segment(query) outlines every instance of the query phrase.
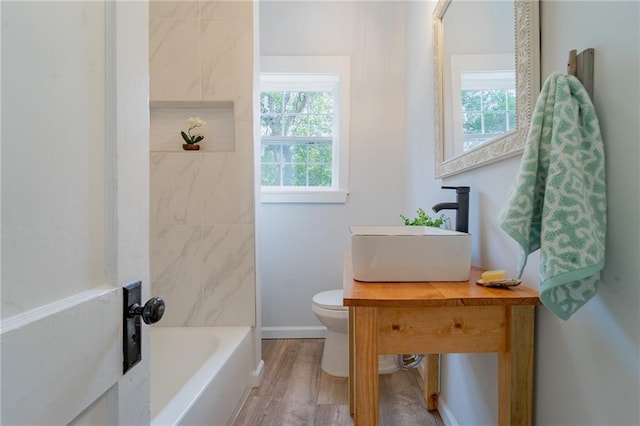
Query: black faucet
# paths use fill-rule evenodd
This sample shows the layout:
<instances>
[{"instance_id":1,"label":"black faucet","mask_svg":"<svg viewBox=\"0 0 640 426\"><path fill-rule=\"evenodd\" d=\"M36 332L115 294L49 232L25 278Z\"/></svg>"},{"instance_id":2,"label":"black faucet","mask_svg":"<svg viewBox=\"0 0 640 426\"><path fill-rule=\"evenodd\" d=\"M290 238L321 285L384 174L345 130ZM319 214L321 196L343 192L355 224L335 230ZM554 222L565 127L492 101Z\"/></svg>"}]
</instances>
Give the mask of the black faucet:
<instances>
[{"instance_id":1,"label":"black faucet","mask_svg":"<svg viewBox=\"0 0 640 426\"><path fill-rule=\"evenodd\" d=\"M468 233L469 196L470 188L469 186L442 186L442 189L456 189L456 202L445 202L436 204L432 207L433 211L437 213L441 210L456 210L456 231Z\"/></svg>"}]
</instances>

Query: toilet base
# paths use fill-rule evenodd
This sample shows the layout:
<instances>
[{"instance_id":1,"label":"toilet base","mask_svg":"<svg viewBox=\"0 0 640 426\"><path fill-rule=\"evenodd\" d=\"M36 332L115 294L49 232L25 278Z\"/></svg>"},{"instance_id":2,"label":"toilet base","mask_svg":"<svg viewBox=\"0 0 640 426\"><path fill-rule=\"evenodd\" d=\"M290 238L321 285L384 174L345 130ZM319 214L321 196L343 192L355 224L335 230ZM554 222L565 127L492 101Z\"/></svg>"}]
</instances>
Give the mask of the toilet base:
<instances>
[{"instance_id":1,"label":"toilet base","mask_svg":"<svg viewBox=\"0 0 640 426\"><path fill-rule=\"evenodd\" d=\"M327 374L338 377L348 377L349 369L349 355L348 334L327 330L324 346L321 367ZM389 374L400 370L397 366L393 355L379 355L379 374Z\"/></svg>"}]
</instances>

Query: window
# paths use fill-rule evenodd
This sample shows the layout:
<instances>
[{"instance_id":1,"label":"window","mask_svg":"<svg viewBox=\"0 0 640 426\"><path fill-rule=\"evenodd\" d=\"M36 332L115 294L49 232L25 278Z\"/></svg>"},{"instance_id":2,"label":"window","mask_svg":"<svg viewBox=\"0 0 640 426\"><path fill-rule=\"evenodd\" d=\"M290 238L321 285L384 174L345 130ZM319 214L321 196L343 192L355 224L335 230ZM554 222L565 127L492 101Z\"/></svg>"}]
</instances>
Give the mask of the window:
<instances>
[{"instance_id":1,"label":"window","mask_svg":"<svg viewBox=\"0 0 640 426\"><path fill-rule=\"evenodd\" d=\"M302 90L273 90L268 87L272 84L264 84L260 95L261 118L261 185L275 187L316 187L320 186L329 187L333 186L333 156L334 138L334 123L338 122L333 107L337 83L326 86L308 83L300 85ZM296 77L288 75L289 79Z\"/></svg>"},{"instance_id":2,"label":"window","mask_svg":"<svg viewBox=\"0 0 640 426\"><path fill-rule=\"evenodd\" d=\"M349 63L348 58L336 57L263 57L260 94L260 142L259 153L262 202L345 202L347 193L348 159L348 111Z\"/></svg>"}]
</instances>

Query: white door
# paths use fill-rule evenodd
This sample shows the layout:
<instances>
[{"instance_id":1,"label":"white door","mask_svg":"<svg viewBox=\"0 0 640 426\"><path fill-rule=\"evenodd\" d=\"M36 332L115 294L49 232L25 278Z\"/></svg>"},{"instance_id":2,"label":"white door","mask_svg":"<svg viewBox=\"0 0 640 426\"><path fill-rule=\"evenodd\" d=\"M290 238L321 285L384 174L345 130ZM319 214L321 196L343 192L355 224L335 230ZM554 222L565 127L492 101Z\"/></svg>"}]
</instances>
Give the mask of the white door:
<instances>
[{"instance_id":1,"label":"white door","mask_svg":"<svg viewBox=\"0 0 640 426\"><path fill-rule=\"evenodd\" d=\"M148 328L143 324L142 361L123 375L122 286L134 280L143 280L143 302L149 297L148 222L148 10L146 1L126 2L106 0L30 2L32 1L1 1L2 40L1 251L2 303L1 344L1 421L2 425L101 424L149 424Z\"/></svg>"}]
</instances>

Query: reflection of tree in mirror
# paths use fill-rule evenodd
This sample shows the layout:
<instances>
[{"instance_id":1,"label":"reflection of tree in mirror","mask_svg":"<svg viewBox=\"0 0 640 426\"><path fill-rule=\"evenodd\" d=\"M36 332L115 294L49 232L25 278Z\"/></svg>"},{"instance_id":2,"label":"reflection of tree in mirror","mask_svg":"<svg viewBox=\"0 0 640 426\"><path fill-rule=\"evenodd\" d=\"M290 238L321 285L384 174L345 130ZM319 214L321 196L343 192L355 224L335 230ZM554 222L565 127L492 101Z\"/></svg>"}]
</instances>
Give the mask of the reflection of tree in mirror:
<instances>
[{"instance_id":1,"label":"reflection of tree in mirror","mask_svg":"<svg viewBox=\"0 0 640 426\"><path fill-rule=\"evenodd\" d=\"M277 92L262 92L260 100L262 145L261 156L261 181L263 186L332 186L332 152L333 130L333 92L293 91Z\"/></svg>"},{"instance_id":2,"label":"reflection of tree in mirror","mask_svg":"<svg viewBox=\"0 0 640 426\"><path fill-rule=\"evenodd\" d=\"M461 91L462 103L464 146L465 152L481 144L515 128L516 101L515 90L511 89L465 89Z\"/></svg>"}]
</instances>

